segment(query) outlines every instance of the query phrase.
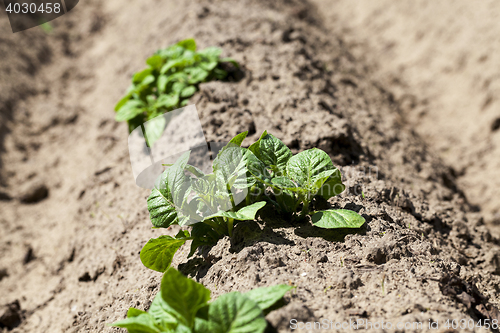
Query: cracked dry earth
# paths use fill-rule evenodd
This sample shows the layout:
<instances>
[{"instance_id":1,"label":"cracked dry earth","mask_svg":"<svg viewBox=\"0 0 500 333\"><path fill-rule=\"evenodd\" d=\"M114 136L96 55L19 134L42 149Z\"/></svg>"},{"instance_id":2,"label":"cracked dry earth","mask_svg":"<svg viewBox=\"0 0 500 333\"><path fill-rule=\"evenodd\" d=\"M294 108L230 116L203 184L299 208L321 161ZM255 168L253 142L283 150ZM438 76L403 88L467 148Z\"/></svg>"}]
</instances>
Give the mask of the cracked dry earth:
<instances>
[{"instance_id":1,"label":"cracked dry earth","mask_svg":"<svg viewBox=\"0 0 500 333\"><path fill-rule=\"evenodd\" d=\"M114 123L113 106L127 87L131 74L142 68L144 59L157 49L187 37L194 37L202 47L215 45L242 64L245 77L238 82L205 82L191 100L197 107L207 141L224 141L244 130L251 132L244 145L252 143L266 130L283 140L295 153L315 146L326 151L342 170L348 190L327 202L330 207L353 209L365 217L367 224L357 232L320 230L307 223L293 224L266 207L256 221L238 223L231 240L227 239L187 260L187 245L174 257L174 267L207 286L215 297L225 292L283 283L298 287L286 297L287 304L266 317L278 332L290 332L290 320L342 322L360 318L371 322L423 322L423 329L411 328L404 331L426 331L429 320L443 324L448 319L500 319L500 240L491 233L476 205L471 205L455 173L415 131L400 111L401 105L376 77L371 64L352 54L340 33L325 23L321 9L304 0L274 1L167 1L150 4L112 0L104 3L89 0L55 22L53 36L36 29L10 36L0 51L17 66L18 76L2 64L1 136L0 239L0 329L7 332L120 332L105 324L124 318L129 307L147 309L158 290L161 274L143 268L138 253L147 239L179 230L151 230L146 203L148 192L135 186L129 164L126 125ZM7 21L3 19L1 28L8 33Z\"/></svg>"}]
</instances>

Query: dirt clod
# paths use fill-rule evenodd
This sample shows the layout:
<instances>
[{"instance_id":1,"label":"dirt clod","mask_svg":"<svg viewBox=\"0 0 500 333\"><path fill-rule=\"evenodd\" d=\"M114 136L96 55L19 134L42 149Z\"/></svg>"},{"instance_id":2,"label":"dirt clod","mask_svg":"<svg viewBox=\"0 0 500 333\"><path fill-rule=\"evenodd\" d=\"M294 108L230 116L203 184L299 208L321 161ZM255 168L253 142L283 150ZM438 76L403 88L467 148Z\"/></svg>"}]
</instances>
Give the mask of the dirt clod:
<instances>
[{"instance_id":1,"label":"dirt clod","mask_svg":"<svg viewBox=\"0 0 500 333\"><path fill-rule=\"evenodd\" d=\"M49 191L46 185L42 184L41 185L37 185L27 190L26 193L22 194L19 199L22 203L27 204L32 204L37 203L47 198L49 194Z\"/></svg>"},{"instance_id":2,"label":"dirt clod","mask_svg":"<svg viewBox=\"0 0 500 333\"><path fill-rule=\"evenodd\" d=\"M20 325L23 318L23 312L21 309L20 304L18 300L13 302L2 306L0 306L0 328L6 328L10 330Z\"/></svg>"}]
</instances>

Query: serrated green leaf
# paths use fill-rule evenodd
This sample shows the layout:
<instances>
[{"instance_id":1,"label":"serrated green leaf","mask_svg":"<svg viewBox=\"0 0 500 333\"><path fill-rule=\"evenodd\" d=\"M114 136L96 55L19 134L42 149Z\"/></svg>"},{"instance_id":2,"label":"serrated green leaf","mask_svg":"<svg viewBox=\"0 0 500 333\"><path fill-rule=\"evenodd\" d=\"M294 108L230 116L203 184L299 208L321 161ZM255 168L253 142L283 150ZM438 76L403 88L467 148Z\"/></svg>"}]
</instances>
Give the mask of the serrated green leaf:
<instances>
[{"instance_id":1,"label":"serrated green leaf","mask_svg":"<svg viewBox=\"0 0 500 333\"><path fill-rule=\"evenodd\" d=\"M192 51L196 51L196 47L197 48L195 40L191 38L192 39L186 39L179 42L176 44L188 50Z\"/></svg>"},{"instance_id":2,"label":"serrated green leaf","mask_svg":"<svg viewBox=\"0 0 500 333\"><path fill-rule=\"evenodd\" d=\"M270 308L283 298L284 294L294 288L291 286L283 284L269 287L264 287L253 289L243 295L251 299L258 304L259 307L264 311Z\"/></svg>"},{"instance_id":3,"label":"serrated green leaf","mask_svg":"<svg viewBox=\"0 0 500 333\"><path fill-rule=\"evenodd\" d=\"M201 284L194 281L186 277L176 270L170 267L165 273L162 279L161 286L161 293L163 300L183 318L186 325L191 328L194 324L195 315L199 309L207 304L210 299L210 291Z\"/></svg>"},{"instance_id":4,"label":"serrated green leaf","mask_svg":"<svg viewBox=\"0 0 500 333\"><path fill-rule=\"evenodd\" d=\"M176 239L170 236L164 235L158 238L154 238L149 240L143 248L140 253L140 258L142 263L148 268L159 272L163 272L169 268L175 253L188 239Z\"/></svg>"},{"instance_id":5,"label":"serrated green leaf","mask_svg":"<svg viewBox=\"0 0 500 333\"><path fill-rule=\"evenodd\" d=\"M257 211L264 207L266 204L265 200L260 202L257 202L251 205L243 207L239 211L235 212L225 211L220 211L212 215L205 218L206 219L210 219L216 217L221 217L232 218L236 220L242 220L240 221L250 220L254 220L256 215Z\"/></svg>"},{"instance_id":6,"label":"serrated green leaf","mask_svg":"<svg viewBox=\"0 0 500 333\"><path fill-rule=\"evenodd\" d=\"M341 209L336 209L332 210L328 210L322 211L315 213L312 217L312 221L315 226L323 228L359 228L365 223L365 219L357 213L349 210Z\"/></svg>"},{"instance_id":7,"label":"serrated green leaf","mask_svg":"<svg viewBox=\"0 0 500 333\"><path fill-rule=\"evenodd\" d=\"M223 294L210 305L209 312L209 318L210 332L215 333L262 333L266 329L267 323L261 310L257 304L249 298L237 292L232 292L227 294Z\"/></svg>"},{"instance_id":8,"label":"serrated green leaf","mask_svg":"<svg viewBox=\"0 0 500 333\"><path fill-rule=\"evenodd\" d=\"M196 91L196 87L194 86L186 86L180 93L180 97L185 98L187 98L193 95Z\"/></svg>"}]
</instances>

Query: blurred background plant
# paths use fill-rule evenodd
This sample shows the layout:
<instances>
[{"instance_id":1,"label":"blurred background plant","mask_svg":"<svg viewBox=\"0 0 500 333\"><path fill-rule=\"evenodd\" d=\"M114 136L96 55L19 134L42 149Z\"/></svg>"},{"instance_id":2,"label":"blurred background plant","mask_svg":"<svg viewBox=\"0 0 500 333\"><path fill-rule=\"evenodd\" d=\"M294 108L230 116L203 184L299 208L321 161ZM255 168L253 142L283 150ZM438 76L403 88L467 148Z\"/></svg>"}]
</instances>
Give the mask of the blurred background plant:
<instances>
[{"instance_id":1,"label":"blurred background plant","mask_svg":"<svg viewBox=\"0 0 500 333\"><path fill-rule=\"evenodd\" d=\"M164 49L160 49L146 61L148 68L133 74L132 83L125 95L115 106L116 116L116 121L128 121L129 132L147 121L167 112L187 105L189 99L198 89L199 83L215 80L223 80L228 78L230 72L239 68L239 64L233 59L220 57L222 50L216 47L208 47L197 52L197 46L194 39L186 39ZM165 121L154 121L154 128L148 128L148 144L152 145L161 135L165 126Z\"/></svg>"}]
</instances>

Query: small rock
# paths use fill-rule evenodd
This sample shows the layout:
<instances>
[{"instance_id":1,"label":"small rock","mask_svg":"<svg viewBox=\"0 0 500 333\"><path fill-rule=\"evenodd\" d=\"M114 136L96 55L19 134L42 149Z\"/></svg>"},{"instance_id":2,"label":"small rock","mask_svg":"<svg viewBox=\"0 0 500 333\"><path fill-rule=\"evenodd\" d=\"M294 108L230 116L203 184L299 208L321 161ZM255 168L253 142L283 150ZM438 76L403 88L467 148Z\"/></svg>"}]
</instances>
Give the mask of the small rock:
<instances>
[{"instance_id":1,"label":"small rock","mask_svg":"<svg viewBox=\"0 0 500 333\"><path fill-rule=\"evenodd\" d=\"M495 131L499 129L500 127L500 117L499 117L497 118L493 121L493 122L491 126L491 131Z\"/></svg>"},{"instance_id":2,"label":"small rock","mask_svg":"<svg viewBox=\"0 0 500 333\"><path fill-rule=\"evenodd\" d=\"M78 280L81 282L88 282L92 280L92 279L89 273L87 272L86 272L81 276L80 276Z\"/></svg>"},{"instance_id":3,"label":"small rock","mask_svg":"<svg viewBox=\"0 0 500 333\"><path fill-rule=\"evenodd\" d=\"M22 312L19 301L17 300L13 302L0 307L0 328L6 328L10 330L16 327L21 323L22 319Z\"/></svg>"},{"instance_id":4,"label":"small rock","mask_svg":"<svg viewBox=\"0 0 500 333\"><path fill-rule=\"evenodd\" d=\"M9 276L8 272L6 268L2 268L4 269L0 269L0 281L4 278Z\"/></svg>"},{"instance_id":5,"label":"small rock","mask_svg":"<svg viewBox=\"0 0 500 333\"><path fill-rule=\"evenodd\" d=\"M42 184L40 185L34 186L32 187L23 194L20 198L21 203L30 204L37 203L47 198L49 193L49 191L46 185Z\"/></svg>"},{"instance_id":6,"label":"small rock","mask_svg":"<svg viewBox=\"0 0 500 333\"><path fill-rule=\"evenodd\" d=\"M27 250L23 259L23 264L25 265L27 264L36 258L34 254L33 248L30 245L27 249Z\"/></svg>"},{"instance_id":7,"label":"small rock","mask_svg":"<svg viewBox=\"0 0 500 333\"><path fill-rule=\"evenodd\" d=\"M8 201L12 200L12 199L8 194L4 192L0 192L0 201Z\"/></svg>"}]
</instances>

